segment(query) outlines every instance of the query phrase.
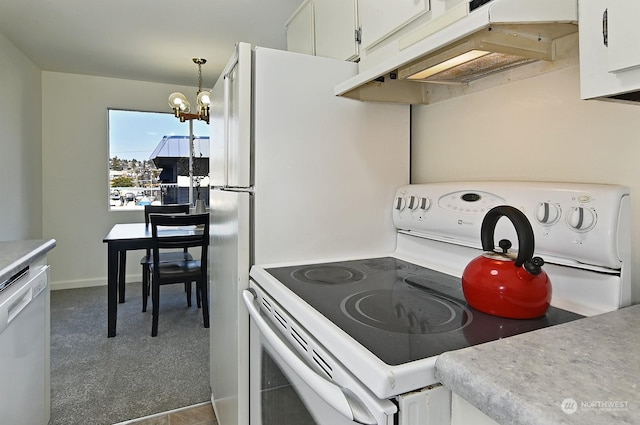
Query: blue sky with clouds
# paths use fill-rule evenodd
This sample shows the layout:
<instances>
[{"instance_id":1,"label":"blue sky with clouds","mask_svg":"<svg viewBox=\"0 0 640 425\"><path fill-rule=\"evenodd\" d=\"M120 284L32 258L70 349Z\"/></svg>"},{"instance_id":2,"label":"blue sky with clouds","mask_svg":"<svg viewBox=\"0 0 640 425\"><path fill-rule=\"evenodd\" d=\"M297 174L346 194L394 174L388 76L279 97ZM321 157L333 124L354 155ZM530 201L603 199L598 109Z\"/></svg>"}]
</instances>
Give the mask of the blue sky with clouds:
<instances>
[{"instance_id":1,"label":"blue sky with clouds","mask_svg":"<svg viewBox=\"0 0 640 425\"><path fill-rule=\"evenodd\" d=\"M109 158L116 157L123 159L148 160L150 155L165 135L189 135L189 127L188 122L182 123L171 113L140 112L134 111L109 110L109 139L110 145ZM194 121L194 136L209 136L209 127L204 121Z\"/></svg>"}]
</instances>

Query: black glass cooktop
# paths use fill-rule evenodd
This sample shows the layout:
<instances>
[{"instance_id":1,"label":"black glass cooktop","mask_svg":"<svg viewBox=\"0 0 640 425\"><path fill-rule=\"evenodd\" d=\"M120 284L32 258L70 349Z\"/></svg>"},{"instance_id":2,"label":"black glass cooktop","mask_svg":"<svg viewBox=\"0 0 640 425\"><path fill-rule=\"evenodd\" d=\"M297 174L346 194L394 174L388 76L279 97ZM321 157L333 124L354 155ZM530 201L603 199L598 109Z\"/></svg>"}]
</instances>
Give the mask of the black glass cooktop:
<instances>
[{"instance_id":1,"label":"black glass cooktop","mask_svg":"<svg viewBox=\"0 0 640 425\"><path fill-rule=\"evenodd\" d=\"M454 277L391 257L266 269L278 280L387 364L396 365L437 355L442 353L578 319L583 316L551 307L545 316L532 320L508 319L486 314L472 308L465 301L459 278Z\"/></svg>"}]
</instances>

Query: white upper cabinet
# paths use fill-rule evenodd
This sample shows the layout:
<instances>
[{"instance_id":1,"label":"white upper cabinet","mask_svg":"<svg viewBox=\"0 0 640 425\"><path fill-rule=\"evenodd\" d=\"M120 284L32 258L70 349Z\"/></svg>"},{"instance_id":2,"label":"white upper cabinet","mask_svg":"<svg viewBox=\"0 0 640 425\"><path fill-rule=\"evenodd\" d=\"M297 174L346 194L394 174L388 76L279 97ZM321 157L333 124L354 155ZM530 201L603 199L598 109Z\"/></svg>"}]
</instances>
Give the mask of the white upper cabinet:
<instances>
[{"instance_id":1,"label":"white upper cabinet","mask_svg":"<svg viewBox=\"0 0 640 425\"><path fill-rule=\"evenodd\" d=\"M356 31L358 28L358 23L356 7L356 0L314 0L315 32L315 44L317 56L327 57L345 60L352 60L358 57L358 43L356 39Z\"/></svg>"},{"instance_id":2,"label":"white upper cabinet","mask_svg":"<svg viewBox=\"0 0 640 425\"><path fill-rule=\"evenodd\" d=\"M640 18L640 2L636 1L622 0L608 0L607 14L608 42L608 59L610 72L616 72L640 66L640 25L638 25L638 18Z\"/></svg>"},{"instance_id":3,"label":"white upper cabinet","mask_svg":"<svg viewBox=\"0 0 640 425\"><path fill-rule=\"evenodd\" d=\"M305 0L286 23L287 50L294 52L315 55L314 19L314 6L313 2L309 0Z\"/></svg>"},{"instance_id":4,"label":"white upper cabinet","mask_svg":"<svg viewBox=\"0 0 640 425\"><path fill-rule=\"evenodd\" d=\"M580 0L579 6L580 67L581 95L582 99L613 96L640 90L640 26L636 23L640 17L640 2L635 0Z\"/></svg>"},{"instance_id":5,"label":"white upper cabinet","mask_svg":"<svg viewBox=\"0 0 640 425\"><path fill-rule=\"evenodd\" d=\"M358 0L305 0L296 11L286 24L287 32L287 49L291 51L344 60L355 60L358 56L358 49L359 43L356 39L356 30L358 29L356 5Z\"/></svg>"},{"instance_id":6,"label":"white upper cabinet","mask_svg":"<svg viewBox=\"0 0 640 425\"><path fill-rule=\"evenodd\" d=\"M359 23L362 29L362 38L361 49L367 49L372 47L409 23L428 12L430 9L430 4L429 0L395 0L391 2L388 0L358 0L358 15Z\"/></svg>"}]
</instances>

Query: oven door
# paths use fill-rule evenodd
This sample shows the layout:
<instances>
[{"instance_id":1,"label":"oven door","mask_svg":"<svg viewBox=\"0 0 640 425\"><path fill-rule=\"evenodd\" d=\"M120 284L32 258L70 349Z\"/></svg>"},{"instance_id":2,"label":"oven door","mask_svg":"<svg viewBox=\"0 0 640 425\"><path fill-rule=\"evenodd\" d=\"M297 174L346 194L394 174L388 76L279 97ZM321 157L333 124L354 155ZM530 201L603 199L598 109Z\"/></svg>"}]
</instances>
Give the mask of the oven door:
<instances>
[{"instance_id":1,"label":"oven door","mask_svg":"<svg viewBox=\"0 0 640 425\"><path fill-rule=\"evenodd\" d=\"M379 400L317 344L311 336L271 300L269 302L271 311L277 310L278 326L256 306L256 298L263 302L264 294L257 297L255 289L243 291L244 302L251 317L250 338L250 425L307 425L345 425L352 424L393 425L397 407L390 400ZM293 331L296 337L308 343L313 343L312 353L317 362L329 361L322 367L312 366L305 353L298 353L295 343L289 340L286 331ZM329 376L322 370L331 370Z\"/></svg>"}]
</instances>

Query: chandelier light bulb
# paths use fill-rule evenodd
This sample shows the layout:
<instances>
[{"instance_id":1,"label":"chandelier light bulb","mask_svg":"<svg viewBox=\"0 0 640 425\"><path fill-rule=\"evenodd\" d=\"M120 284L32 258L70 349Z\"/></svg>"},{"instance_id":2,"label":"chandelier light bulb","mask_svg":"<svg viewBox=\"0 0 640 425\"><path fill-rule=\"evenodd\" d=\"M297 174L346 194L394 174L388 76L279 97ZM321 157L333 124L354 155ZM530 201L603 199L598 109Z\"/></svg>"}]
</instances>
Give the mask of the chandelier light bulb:
<instances>
[{"instance_id":1,"label":"chandelier light bulb","mask_svg":"<svg viewBox=\"0 0 640 425\"><path fill-rule=\"evenodd\" d=\"M197 102L200 107L206 107L210 105L211 101L211 96L209 91L202 91L198 94L197 98Z\"/></svg>"},{"instance_id":2,"label":"chandelier light bulb","mask_svg":"<svg viewBox=\"0 0 640 425\"><path fill-rule=\"evenodd\" d=\"M169 96L168 101L169 105L173 108L178 107L182 104L187 102L186 96L181 93L177 92L174 92Z\"/></svg>"},{"instance_id":3,"label":"chandelier light bulb","mask_svg":"<svg viewBox=\"0 0 640 425\"><path fill-rule=\"evenodd\" d=\"M169 106L172 108L177 118L180 113L188 113L190 110L190 105L187 100L186 96L178 92L174 92L169 96L168 101Z\"/></svg>"}]
</instances>

